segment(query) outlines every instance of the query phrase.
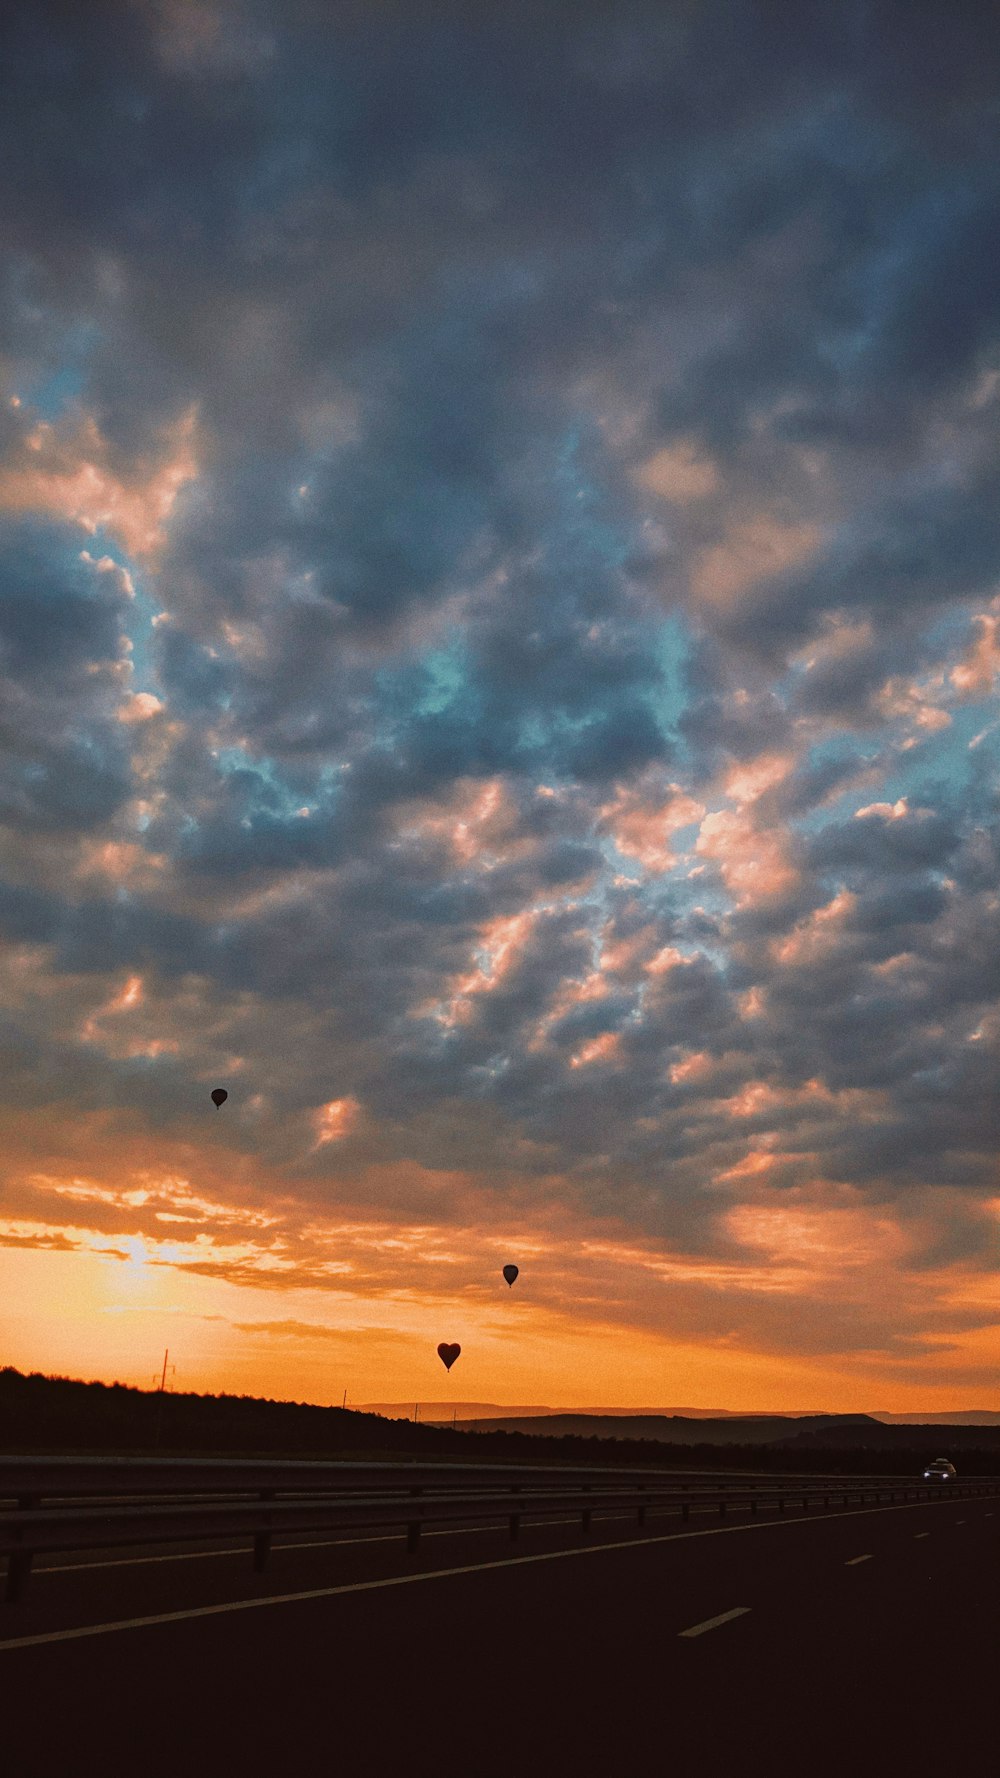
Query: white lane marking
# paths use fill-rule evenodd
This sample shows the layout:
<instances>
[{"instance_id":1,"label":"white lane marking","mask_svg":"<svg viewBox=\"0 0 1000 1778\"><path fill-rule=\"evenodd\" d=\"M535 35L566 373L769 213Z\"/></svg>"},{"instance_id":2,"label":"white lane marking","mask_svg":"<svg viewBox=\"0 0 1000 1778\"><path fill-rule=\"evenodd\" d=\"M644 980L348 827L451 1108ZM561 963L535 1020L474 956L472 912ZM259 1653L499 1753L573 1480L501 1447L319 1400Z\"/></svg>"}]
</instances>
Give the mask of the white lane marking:
<instances>
[{"instance_id":1,"label":"white lane marking","mask_svg":"<svg viewBox=\"0 0 1000 1778\"><path fill-rule=\"evenodd\" d=\"M678 1633L680 1637L693 1638L701 1635L723 1624L748 1613L751 1608L739 1607L713 1617Z\"/></svg>"},{"instance_id":2,"label":"white lane marking","mask_svg":"<svg viewBox=\"0 0 1000 1778\"><path fill-rule=\"evenodd\" d=\"M872 1559L872 1554L863 1554L847 1560L844 1565L850 1566L857 1565Z\"/></svg>"},{"instance_id":3,"label":"white lane marking","mask_svg":"<svg viewBox=\"0 0 1000 1778\"><path fill-rule=\"evenodd\" d=\"M960 1520L962 1521L955 1521L956 1525L963 1525L967 1522L964 1520Z\"/></svg>"},{"instance_id":4,"label":"white lane marking","mask_svg":"<svg viewBox=\"0 0 1000 1778\"><path fill-rule=\"evenodd\" d=\"M191 1608L126 1620L83 1626L0 1641L0 1654L7 1650L70 1640L262 1608L412 1584L451 1577L645 1547L673 1541L810 1526L841 1518L921 1509L928 1503L917 1502L751 1522L684 1532L675 1532L605 1544L596 1544L414 1574L397 1575L380 1579Z\"/></svg>"},{"instance_id":5,"label":"white lane marking","mask_svg":"<svg viewBox=\"0 0 1000 1778\"><path fill-rule=\"evenodd\" d=\"M928 1537L930 1535L927 1531L915 1534L915 1540Z\"/></svg>"}]
</instances>

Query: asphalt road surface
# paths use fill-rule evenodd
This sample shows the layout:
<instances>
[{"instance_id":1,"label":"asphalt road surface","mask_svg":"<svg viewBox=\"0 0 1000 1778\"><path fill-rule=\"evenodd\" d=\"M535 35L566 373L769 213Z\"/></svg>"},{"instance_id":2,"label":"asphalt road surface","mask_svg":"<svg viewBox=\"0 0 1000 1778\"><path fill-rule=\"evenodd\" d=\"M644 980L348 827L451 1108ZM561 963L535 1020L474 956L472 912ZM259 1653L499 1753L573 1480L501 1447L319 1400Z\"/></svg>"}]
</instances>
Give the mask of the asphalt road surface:
<instances>
[{"instance_id":1,"label":"asphalt road surface","mask_svg":"<svg viewBox=\"0 0 1000 1778\"><path fill-rule=\"evenodd\" d=\"M514 1546L500 1528L426 1536L416 1557L406 1558L399 1538L362 1538L276 1550L266 1574L253 1576L245 1550L53 1560L34 1575L25 1601L0 1613L0 1762L5 1778L54 1778L327 1774L347 1778L490 1778L500 1773L596 1778L832 1773L891 1778L994 1771L997 1673L1000 1669L1000 1499L941 1499L930 1504L761 1516L652 1516L642 1530L630 1520L598 1520L585 1541L577 1525L525 1528Z\"/></svg>"}]
</instances>

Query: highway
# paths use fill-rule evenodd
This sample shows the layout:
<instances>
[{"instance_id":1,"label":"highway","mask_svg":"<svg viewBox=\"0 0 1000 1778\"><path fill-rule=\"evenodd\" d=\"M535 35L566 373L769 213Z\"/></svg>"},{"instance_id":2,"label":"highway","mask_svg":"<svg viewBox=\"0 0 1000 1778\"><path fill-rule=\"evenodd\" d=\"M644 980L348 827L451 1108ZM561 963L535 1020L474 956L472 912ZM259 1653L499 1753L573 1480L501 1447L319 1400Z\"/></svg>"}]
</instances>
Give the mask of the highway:
<instances>
[{"instance_id":1,"label":"highway","mask_svg":"<svg viewBox=\"0 0 1000 1778\"><path fill-rule=\"evenodd\" d=\"M927 1503L768 1516L651 1514L646 1525L596 1516L588 1539L577 1524L525 1528L512 1546L503 1527L428 1532L411 1558L397 1536L308 1541L275 1550L266 1573L253 1575L245 1549L40 1562L25 1602L0 1614L0 1680L5 1778L75 1778L75 1774L296 1774L324 1770L350 1777L491 1778L500 1772L630 1778L683 1766L700 1774L825 1772L924 1775L980 1769L991 1745L1000 1626L997 1598L1000 1500L947 1498Z\"/></svg>"}]
</instances>

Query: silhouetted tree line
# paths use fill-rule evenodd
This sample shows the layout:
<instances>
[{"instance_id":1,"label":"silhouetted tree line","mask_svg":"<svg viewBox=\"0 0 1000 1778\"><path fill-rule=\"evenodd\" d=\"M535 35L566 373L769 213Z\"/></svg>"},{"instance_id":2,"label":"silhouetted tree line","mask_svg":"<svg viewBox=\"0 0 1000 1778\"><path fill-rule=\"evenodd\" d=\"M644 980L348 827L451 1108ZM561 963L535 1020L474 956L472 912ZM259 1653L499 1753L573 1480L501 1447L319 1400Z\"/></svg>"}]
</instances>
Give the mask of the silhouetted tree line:
<instances>
[{"instance_id":1,"label":"silhouetted tree line","mask_svg":"<svg viewBox=\"0 0 1000 1778\"><path fill-rule=\"evenodd\" d=\"M875 1426L870 1444L821 1443L817 1432L801 1433L777 1445L664 1444L659 1441L497 1431L477 1433L391 1420L353 1410L243 1396L144 1391L130 1386L24 1374L7 1367L0 1371L0 1452L29 1455L45 1453L281 1456L291 1458L374 1458L406 1455L431 1460L649 1464L661 1468L808 1473L918 1473L930 1457L948 1453L963 1476L1000 1472L1000 1428Z\"/></svg>"}]
</instances>

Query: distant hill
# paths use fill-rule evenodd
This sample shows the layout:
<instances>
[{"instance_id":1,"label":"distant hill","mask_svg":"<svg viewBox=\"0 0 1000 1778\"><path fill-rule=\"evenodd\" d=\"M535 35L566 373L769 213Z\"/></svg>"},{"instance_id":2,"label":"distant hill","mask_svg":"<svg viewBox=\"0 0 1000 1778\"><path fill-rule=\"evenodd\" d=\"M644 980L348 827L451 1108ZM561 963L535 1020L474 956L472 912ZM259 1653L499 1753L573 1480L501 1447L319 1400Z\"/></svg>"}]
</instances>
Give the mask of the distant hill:
<instances>
[{"instance_id":1,"label":"distant hill","mask_svg":"<svg viewBox=\"0 0 1000 1778\"><path fill-rule=\"evenodd\" d=\"M551 1415L559 1411L549 1406L505 1406L501 1404L470 1402L421 1402L417 1405L412 1401L408 1403L368 1403L358 1404L355 1411L373 1414L392 1420L413 1420L415 1404L418 1408L418 1420L426 1424L437 1423L450 1425L455 1414L460 1422L500 1418L506 1415L523 1418Z\"/></svg>"},{"instance_id":2,"label":"distant hill","mask_svg":"<svg viewBox=\"0 0 1000 1778\"><path fill-rule=\"evenodd\" d=\"M614 1419L653 1418L719 1419L802 1418L801 1411L752 1414L731 1410L682 1407L660 1407L625 1408L597 1406L571 1410L535 1405L510 1405L460 1401L456 1402L420 1402L418 1418L425 1423L451 1424L455 1414L459 1422L504 1422L542 1417L554 1417L567 1414ZM377 1414L390 1419L413 1419L415 1403L359 1403L356 1411Z\"/></svg>"},{"instance_id":3,"label":"distant hill","mask_svg":"<svg viewBox=\"0 0 1000 1778\"><path fill-rule=\"evenodd\" d=\"M873 1418L890 1425L917 1425L1000 1426L1000 1411L973 1409L942 1412L893 1413L883 1412L873 1414Z\"/></svg>"},{"instance_id":4,"label":"distant hill","mask_svg":"<svg viewBox=\"0 0 1000 1778\"><path fill-rule=\"evenodd\" d=\"M680 1406L629 1408L597 1406L569 1410L542 1405L511 1405L477 1402L419 1402L418 1420L425 1424L451 1425L454 1415L459 1425L484 1427L512 1427L530 1419L604 1419L617 1421L675 1419L753 1422L758 1430L762 1421L868 1419L891 1425L1000 1426L1000 1411L984 1409L895 1413L871 1410L859 1415L832 1415L820 1410L778 1410L758 1412ZM413 1421L414 1403L360 1403L355 1411L376 1414L388 1419ZM613 1436L626 1436L618 1425Z\"/></svg>"},{"instance_id":5,"label":"distant hill","mask_svg":"<svg viewBox=\"0 0 1000 1778\"><path fill-rule=\"evenodd\" d=\"M871 1418L863 1431L848 1424L833 1423L821 1428L799 1423L791 1433L786 1428L783 1436L771 1441L773 1449L786 1453L822 1448L829 1451L847 1447L886 1451L923 1448L929 1456L958 1453L972 1449L1000 1451L1000 1425L964 1424L934 1422L890 1424Z\"/></svg>"},{"instance_id":6,"label":"distant hill","mask_svg":"<svg viewBox=\"0 0 1000 1778\"><path fill-rule=\"evenodd\" d=\"M462 1428L480 1432L499 1431L541 1434L545 1436L610 1437L620 1439L640 1439L672 1444L762 1444L788 1438L790 1426L817 1432L853 1428L856 1434L879 1426L869 1415L818 1415L800 1419L781 1415L692 1419L688 1416L575 1414L527 1418L507 1416L493 1420L480 1419L457 1423Z\"/></svg>"},{"instance_id":7,"label":"distant hill","mask_svg":"<svg viewBox=\"0 0 1000 1778\"><path fill-rule=\"evenodd\" d=\"M594 1414L558 1414L519 1419L512 1417L457 1422L458 1429L482 1434L492 1432L551 1437L604 1438L640 1440L680 1446L767 1447L784 1450L817 1448L899 1449L943 1442L964 1448L975 1441L989 1448L1000 1443L1000 1424L995 1422L906 1421L890 1424L872 1415L732 1416L709 1419L656 1415L611 1416Z\"/></svg>"}]
</instances>

